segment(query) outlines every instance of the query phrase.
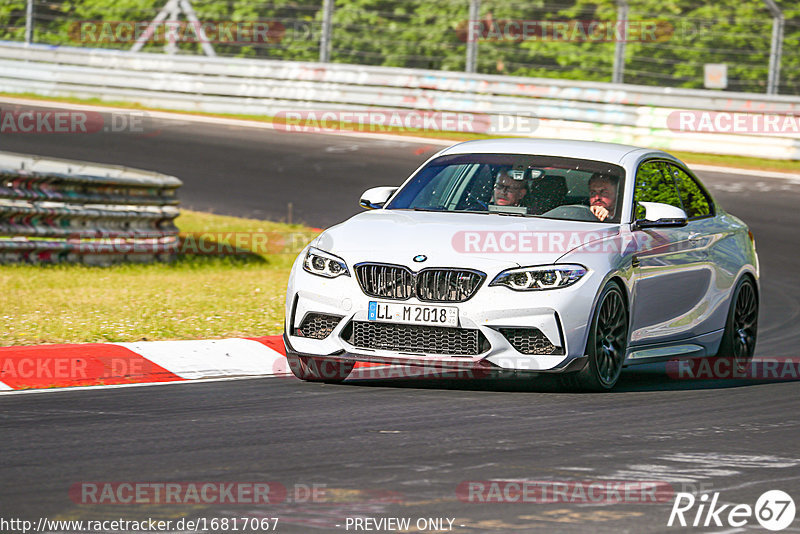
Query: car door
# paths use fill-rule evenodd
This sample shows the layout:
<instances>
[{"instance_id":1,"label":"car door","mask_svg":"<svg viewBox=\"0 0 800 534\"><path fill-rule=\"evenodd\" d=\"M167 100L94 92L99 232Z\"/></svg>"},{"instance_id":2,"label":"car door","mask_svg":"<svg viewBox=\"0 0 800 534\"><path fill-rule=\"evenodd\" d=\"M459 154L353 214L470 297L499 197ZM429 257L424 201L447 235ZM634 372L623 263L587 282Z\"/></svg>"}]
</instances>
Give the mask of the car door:
<instances>
[{"instance_id":1,"label":"car door","mask_svg":"<svg viewBox=\"0 0 800 534\"><path fill-rule=\"evenodd\" d=\"M631 345L668 342L688 338L702 333L702 321L708 306L705 300L710 288L713 276L709 263L707 230L704 222L706 218L694 216L684 228L648 228L633 232L637 251L633 260L633 299L631 309ZM641 164L637 171L634 192L634 220L644 219L644 208L636 203L644 201L665 203L698 214L701 210L701 200L695 199L699 207L685 206L681 198L680 190L690 188L684 181L688 176L683 170L669 162L658 160L650 160Z\"/></svg>"},{"instance_id":2,"label":"car door","mask_svg":"<svg viewBox=\"0 0 800 534\"><path fill-rule=\"evenodd\" d=\"M695 332L699 334L709 333L723 328L727 317L727 299L737 276L740 257L736 252L735 240L725 239L731 237L740 226L732 223L729 217L724 212L716 213L713 200L697 179L684 169L674 163L667 163L676 181L684 210L689 218L690 240L694 248L702 251L705 256L706 265L712 279L707 287L701 304L694 319L696 323Z\"/></svg>"}]
</instances>

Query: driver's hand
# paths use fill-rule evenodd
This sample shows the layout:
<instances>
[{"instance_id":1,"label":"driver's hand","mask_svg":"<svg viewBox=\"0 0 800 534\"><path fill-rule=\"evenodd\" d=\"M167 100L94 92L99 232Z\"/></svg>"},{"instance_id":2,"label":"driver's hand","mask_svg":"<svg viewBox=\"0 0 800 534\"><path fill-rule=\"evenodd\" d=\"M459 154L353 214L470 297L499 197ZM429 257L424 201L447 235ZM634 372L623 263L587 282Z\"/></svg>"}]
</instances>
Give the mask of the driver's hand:
<instances>
[{"instance_id":1,"label":"driver's hand","mask_svg":"<svg viewBox=\"0 0 800 534\"><path fill-rule=\"evenodd\" d=\"M609 210L604 207L600 205L591 205L590 210L600 221L604 221L609 215Z\"/></svg>"}]
</instances>

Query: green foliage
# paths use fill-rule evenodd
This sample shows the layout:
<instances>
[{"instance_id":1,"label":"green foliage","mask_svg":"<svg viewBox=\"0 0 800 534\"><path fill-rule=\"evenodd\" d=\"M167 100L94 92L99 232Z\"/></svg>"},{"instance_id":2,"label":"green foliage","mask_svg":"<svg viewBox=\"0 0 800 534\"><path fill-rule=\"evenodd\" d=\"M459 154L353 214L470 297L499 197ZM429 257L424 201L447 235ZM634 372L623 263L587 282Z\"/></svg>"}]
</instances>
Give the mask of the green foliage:
<instances>
[{"instance_id":1,"label":"green foliage","mask_svg":"<svg viewBox=\"0 0 800 534\"><path fill-rule=\"evenodd\" d=\"M768 73L772 19L763 0L629 0L629 22L653 24L645 39L633 38L626 43L625 83L694 88L703 87L703 68L706 63L727 63L730 91L764 92ZM469 0L335 0L332 28L331 59L335 62L458 71L465 69L466 39L469 15ZM482 0L478 18L484 30L478 42L477 71L484 73L605 81L611 80L615 46L613 40L529 36L517 39L486 34L510 21L556 22L560 21L613 22L618 18L616 0ZM193 0L193 5L201 21L268 21L273 30L267 43L214 43L218 55L310 61L318 61L322 19L322 0L274 0L262 3L245 0ZM145 21L152 20L167 0L52 0L48 2L36 1L35 42L93 46L76 38L75 24L80 21ZM780 0L786 21L784 33L780 94L800 94L800 2ZM18 40L24 38L25 0L0 0L0 38ZM201 53L197 43L180 43L181 53ZM99 45L110 48L130 48L130 42ZM144 50L161 51L164 43L149 43Z\"/></svg>"},{"instance_id":2,"label":"green foliage","mask_svg":"<svg viewBox=\"0 0 800 534\"><path fill-rule=\"evenodd\" d=\"M24 36L26 9L26 0L4 0L0 5L0 36L2 39L17 40L23 40Z\"/></svg>"},{"instance_id":3,"label":"green foliage","mask_svg":"<svg viewBox=\"0 0 800 534\"><path fill-rule=\"evenodd\" d=\"M649 162L642 165L637 172L634 196L635 203L643 201L664 203L683 209L689 218L704 216L710 214L710 207L708 199L693 179L677 167L661 162ZM641 219L645 218L645 208L636 204L635 219Z\"/></svg>"},{"instance_id":4,"label":"green foliage","mask_svg":"<svg viewBox=\"0 0 800 534\"><path fill-rule=\"evenodd\" d=\"M689 218L709 215L711 211L708 199L694 180L684 172L676 167L672 167L672 169L682 202L684 210Z\"/></svg>"},{"instance_id":5,"label":"green foliage","mask_svg":"<svg viewBox=\"0 0 800 534\"><path fill-rule=\"evenodd\" d=\"M638 202L655 202L669 204L681 209L682 205L673 179L666 170L665 164L661 162L650 162L642 165L637 172L634 196L634 202L636 202L635 215L636 219L645 219L645 208L639 205Z\"/></svg>"}]
</instances>

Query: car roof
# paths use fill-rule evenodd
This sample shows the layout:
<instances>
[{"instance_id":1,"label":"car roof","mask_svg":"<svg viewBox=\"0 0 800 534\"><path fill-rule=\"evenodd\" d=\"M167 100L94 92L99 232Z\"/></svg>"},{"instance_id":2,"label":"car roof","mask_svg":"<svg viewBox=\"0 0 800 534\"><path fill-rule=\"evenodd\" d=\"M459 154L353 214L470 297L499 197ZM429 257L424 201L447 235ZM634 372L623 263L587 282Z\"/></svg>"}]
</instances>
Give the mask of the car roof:
<instances>
[{"instance_id":1,"label":"car roof","mask_svg":"<svg viewBox=\"0 0 800 534\"><path fill-rule=\"evenodd\" d=\"M444 155L478 153L500 153L523 154L567 157L600 161L619 164L625 156L632 155L633 152L638 152L642 155L646 154L674 159L674 157L662 151L621 144L590 141L551 139L504 138L498 139L468 141L457 144L442 151L439 155Z\"/></svg>"}]
</instances>

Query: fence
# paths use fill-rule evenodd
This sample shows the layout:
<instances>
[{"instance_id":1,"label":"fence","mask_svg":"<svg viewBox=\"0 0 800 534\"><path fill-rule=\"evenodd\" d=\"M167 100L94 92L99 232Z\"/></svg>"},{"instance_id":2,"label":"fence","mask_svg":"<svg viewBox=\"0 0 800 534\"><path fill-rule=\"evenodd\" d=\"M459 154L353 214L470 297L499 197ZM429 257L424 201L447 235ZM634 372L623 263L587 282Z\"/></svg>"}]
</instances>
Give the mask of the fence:
<instances>
[{"instance_id":1,"label":"fence","mask_svg":"<svg viewBox=\"0 0 800 534\"><path fill-rule=\"evenodd\" d=\"M128 168L52 159L2 152L0 156L0 263L32 262L37 263L79 262L101 265L126 261L140 262L172 259L176 253L178 230L173 221L179 214L176 192L181 183L177 178Z\"/></svg>"},{"instance_id":2,"label":"fence","mask_svg":"<svg viewBox=\"0 0 800 534\"><path fill-rule=\"evenodd\" d=\"M150 52L171 51L180 54L200 54L212 47L215 55L303 61L314 61L452 71L473 71L484 74L529 76L691 88L703 88L705 64L727 65L727 87L730 91L800 95L800 4L782 0L730 0L666 3L659 0L543 0L539 2L516 0L417 0L338 2L331 0L299 0L291 2L224 2L220 0L164 0L71 2L67 0L9 0L0 6L0 38L46 44L131 50L138 34L124 31L129 22L141 30L162 14L160 30L138 44ZM202 37L191 32L193 15L206 26ZM178 24L174 39L164 28ZM253 31L253 24L262 24L264 32Z\"/></svg>"},{"instance_id":3,"label":"fence","mask_svg":"<svg viewBox=\"0 0 800 534\"><path fill-rule=\"evenodd\" d=\"M6 43L0 43L0 92L23 93L136 102L148 107L235 114L275 116L298 110L356 110L379 109L440 111L479 114L491 123L500 123L504 117L536 116L535 131L504 133L546 137L618 142L676 150L787 159L800 159L800 98L685 89L681 90L612 84L349 65L141 53ZM697 111L738 114L768 114L790 125L783 131L734 133L683 131L672 124L675 114Z\"/></svg>"}]
</instances>

